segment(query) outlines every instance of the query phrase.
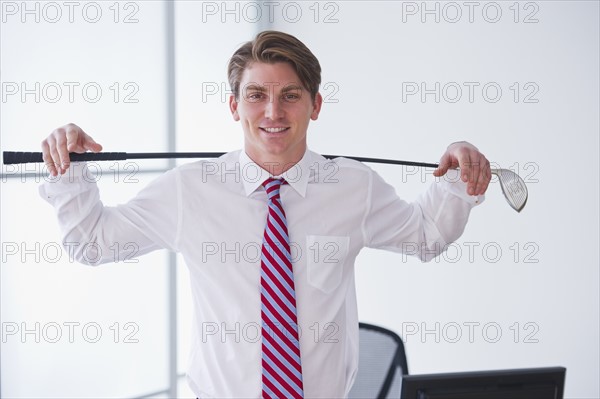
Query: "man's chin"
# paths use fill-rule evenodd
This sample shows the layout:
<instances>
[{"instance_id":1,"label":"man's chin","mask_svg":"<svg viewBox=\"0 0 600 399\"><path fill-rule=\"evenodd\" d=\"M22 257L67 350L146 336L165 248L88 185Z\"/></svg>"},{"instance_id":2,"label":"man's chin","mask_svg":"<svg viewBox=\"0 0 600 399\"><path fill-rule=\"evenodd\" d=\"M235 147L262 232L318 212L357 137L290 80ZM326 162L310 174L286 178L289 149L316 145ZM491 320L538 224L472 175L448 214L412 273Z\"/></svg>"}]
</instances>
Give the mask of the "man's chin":
<instances>
[{"instance_id":1,"label":"man's chin","mask_svg":"<svg viewBox=\"0 0 600 399\"><path fill-rule=\"evenodd\" d=\"M266 157L271 157L275 159L286 159L287 162L295 162L299 160L303 156L306 149L306 145L302 146L297 146L293 147L288 144L282 145L284 144L279 145L274 143L266 143L261 150L261 153Z\"/></svg>"}]
</instances>

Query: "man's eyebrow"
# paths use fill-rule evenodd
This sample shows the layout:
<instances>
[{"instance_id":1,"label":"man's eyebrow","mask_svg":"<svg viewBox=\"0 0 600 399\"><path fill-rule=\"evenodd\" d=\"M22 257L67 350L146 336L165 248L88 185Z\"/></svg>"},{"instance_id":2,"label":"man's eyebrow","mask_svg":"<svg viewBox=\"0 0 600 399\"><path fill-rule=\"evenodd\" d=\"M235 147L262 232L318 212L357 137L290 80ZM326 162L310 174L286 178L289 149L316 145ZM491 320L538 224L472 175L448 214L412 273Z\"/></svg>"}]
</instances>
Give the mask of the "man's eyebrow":
<instances>
[{"instance_id":1,"label":"man's eyebrow","mask_svg":"<svg viewBox=\"0 0 600 399\"><path fill-rule=\"evenodd\" d=\"M264 92L267 91L266 87L255 84L250 84L245 87L245 90L252 90Z\"/></svg>"},{"instance_id":2,"label":"man's eyebrow","mask_svg":"<svg viewBox=\"0 0 600 399\"><path fill-rule=\"evenodd\" d=\"M285 87L284 86L283 92L294 91L299 90L299 91L303 90L303 87L299 85L290 85Z\"/></svg>"}]
</instances>

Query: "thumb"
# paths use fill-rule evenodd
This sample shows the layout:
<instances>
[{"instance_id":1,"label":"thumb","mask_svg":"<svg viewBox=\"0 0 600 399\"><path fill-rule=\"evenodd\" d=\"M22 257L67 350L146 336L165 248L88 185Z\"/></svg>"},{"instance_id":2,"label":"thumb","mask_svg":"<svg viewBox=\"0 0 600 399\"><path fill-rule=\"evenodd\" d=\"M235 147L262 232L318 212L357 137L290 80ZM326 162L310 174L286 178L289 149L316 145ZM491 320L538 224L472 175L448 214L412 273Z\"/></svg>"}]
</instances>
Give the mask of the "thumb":
<instances>
[{"instance_id":1,"label":"thumb","mask_svg":"<svg viewBox=\"0 0 600 399\"><path fill-rule=\"evenodd\" d=\"M79 132L70 137L67 135L68 140L67 147L70 152L75 152L82 153L87 151L98 152L102 150L102 146L94 141L91 137L86 134L82 132Z\"/></svg>"},{"instance_id":2,"label":"thumb","mask_svg":"<svg viewBox=\"0 0 600 399\"><path fill-rule=\"evenodd\" d=\"M445 154L440 160L438 167L433 171L433 175L436 177L440 177L446 174L446 173L451 165L451 157L447 154Z\"/></svg>"},{"instance_id":3,"label":"thumb","mask_svg":"<svg viewBox=\"0 0 600 399\"><path fill-rule=\"evenodd\" d=\"M94 152L98 152L102 151L102 147L103 148L101 144L95 142L93 139L89 138L89 140L84 143L84 148L87 150Z\"/></svg>"}]
</instances>

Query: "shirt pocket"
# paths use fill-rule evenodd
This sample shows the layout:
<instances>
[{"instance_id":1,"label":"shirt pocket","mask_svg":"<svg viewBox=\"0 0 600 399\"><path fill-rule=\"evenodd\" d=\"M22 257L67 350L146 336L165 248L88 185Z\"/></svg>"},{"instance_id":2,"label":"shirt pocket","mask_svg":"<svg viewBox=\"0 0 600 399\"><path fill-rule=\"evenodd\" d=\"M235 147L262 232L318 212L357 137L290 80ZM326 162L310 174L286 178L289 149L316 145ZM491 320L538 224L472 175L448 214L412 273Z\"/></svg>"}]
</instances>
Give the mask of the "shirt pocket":
<instances>
[{"instance_id":1,"label":"shirt pocket","mask_svg":"<svg viewBox=\"0 0 600 399\"><path fill-rule=\"evenodd\" d=\"M326 293L329 293L336 289L342 280L343 270L343 266L349 251L350 236L336 236L308 235L306 243L307 257L307 273L308 283L312 286Z\"/></svg>"}]
</instances>

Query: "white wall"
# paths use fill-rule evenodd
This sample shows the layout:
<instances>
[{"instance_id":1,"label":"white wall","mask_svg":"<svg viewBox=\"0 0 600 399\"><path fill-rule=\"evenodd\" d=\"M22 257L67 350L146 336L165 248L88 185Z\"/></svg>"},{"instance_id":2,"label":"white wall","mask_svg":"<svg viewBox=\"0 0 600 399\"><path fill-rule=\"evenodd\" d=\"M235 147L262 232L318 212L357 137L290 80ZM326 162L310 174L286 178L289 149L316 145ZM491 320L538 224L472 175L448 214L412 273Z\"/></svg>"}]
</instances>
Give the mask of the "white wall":
<instances>
[{"instance_id":1,"label":"white wall","mask_svg":"<svg viewBox=\"0 0 600 399\"><path fill-rule=\"evenodd\" d=\"M304 8L306 18L296 23L281 21L275 27L296 34L310 46L322 62L324 82L333 82L335 103L325 104L319 120L310 127L310 146L320 152L436 162L450 142L465 139L475 144L497 165L515 170L527 181L530 200L520 215L506 205L497 181L490 186L485 203L473 212L466 232L439 261L423 264L414 259L380 251L364 251L356 264L360 319L391 328L404 336L411 373L560 365L567 367L566 397L599 397L599 334L598 221L599 75L598 2L475 2L470 23L468 6L461 2L335 2L326 12L334 12L338 23L314 23L314 11ZM407 199L415 198L432 176L409 168L373 166ZM410 95L407 88L420 87L422 82L431 90L440 82L438 103L433 95ZM469 98L468 85L475 87L472 102ZM462 97L457 100L456 86L463 88ZM503 90L495 103L495 86ZM490 91L481 92L487 83Z\"/></svg>"},{"instance_id":2,"label":"white wall","mask_svg":"<svg viewBox=\"0 0 600 399\"><path fill-rule=\"evenodd\" d=\"M448 143L463 139L473 142L497 165L517 171L527 182L530 198L520 215L506 205L497 181L490 186L485 204L474 210L466 234L439 260L424 265L410 257L366 249L357 261L357 287L361 320L390 327L405 337L411 373L560 365L567 367L566 397L599 397L598 177L599 22L597 1L475 2L471 22L465 2L426 2L427 9L440 11L439 23L433 14L422 14L424 2L335 2L281 2L274 10L274 27L299 36L322 61L325 102L321 117L310 126L310 147L319 152L436 162ZM132 80L140 84L142 105L104 103L103 107L83 101L57 104L5 101L0 104L2 150L36 149L40 140L54 127L71 120L91 128L108 150L161 151L165 146L163 101L164 89L162 7L153 8L157 2L135 2L144 16L137 25L114 24L20 23L11 17L2 23L1 81L99 81L104 85ZM241 146L241 135L220 96L201 91L226 82L226 62L232 51L267 23L268 10L258 1L263 13L259 19L245 3L228 2L234 13L223 13L221 2L182 1L176 4L178 150L226 151ZM46 288L38 282L23 298L22 290L43 272L43 279L52 278L41 263L29 273L19 261L2 263L2 321L70 320L68 283L77 265L61 267L61 280ZM17 184L2 184L2 242L49 242L58 233L46 206L35 198L35 183ZM16 351L11 359L2 345L2 395L31 397L31 385L10 385L16 372L24 382L44 386L42 370L32 373ZM416 197L433 178L425 170L373 165L407 201ZM55 380L69 381L63 349L29 343L14 348L32 353L31 360L56 367L49 371ZM187 303L183 292L180 303L181 331L180 371L185 368ZM406 89L423 83L430 89L440 82L440 101L435 103L434 96L407 95ZM104 188L108 201L118 202L126 199L139 186ZM102 312L102 302L89 300L96 312L87 318L84 306L73 317L81 321L116 315ZM142 303L118 320L138 320L149 325L165 321L138 315L145 308ZM15 223L41 220L42 236L32 235ZM47 319L35 312L42 302L55 311ZM73 283L93 289L88 275L76 277ZM135 385L119 390L121 396L140 392ZM143 262L161 276L156 259ZM456 85L463 89L462 97L453 104ZM491 102L496 86L503 91L497 102ZM155 386L141 377L138 381L150 391ZM477 88L470 102L467 84ZM217 7L217 14L207 13L208 5ZM186 289L185 272L181 269L182 288ZM109 3L101 3L110 17ZM108 270L104 285L112 278ZM74 396L84 391L69 390Z\"/></svg>"},{"instance_id":3,"label":"white wall","mask_svg":"<svg viewBox=\"0 0 600 399\"><path fill-rule=\"evenodd\" d=\"M123 262L92 268L76 263L60 246L61 238L54 211L38 194L38 187L45 177L27 174L42 171L40 164L3 167L0 209L2 253L1 276L1 396L9 398L28 397L132 397L167 388L168 379L167 254L158 252L142 257L135 263ZM0 106L0 137L2 150L39 151L39 143L55 128L70 122L78 123L110 151L166 151L166 110L164 5L160 2L74 2L2 1L0 56L2 91ZM103 202L112 205L125 202L157 175L141 174L141 169L157 168L167 163L150 161L142 164L110 163L98 178ZM114 243L123 247L129 243Z\"/></svg>"}]
</instances>

